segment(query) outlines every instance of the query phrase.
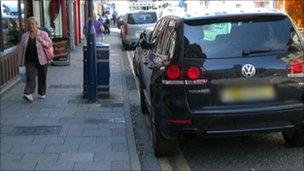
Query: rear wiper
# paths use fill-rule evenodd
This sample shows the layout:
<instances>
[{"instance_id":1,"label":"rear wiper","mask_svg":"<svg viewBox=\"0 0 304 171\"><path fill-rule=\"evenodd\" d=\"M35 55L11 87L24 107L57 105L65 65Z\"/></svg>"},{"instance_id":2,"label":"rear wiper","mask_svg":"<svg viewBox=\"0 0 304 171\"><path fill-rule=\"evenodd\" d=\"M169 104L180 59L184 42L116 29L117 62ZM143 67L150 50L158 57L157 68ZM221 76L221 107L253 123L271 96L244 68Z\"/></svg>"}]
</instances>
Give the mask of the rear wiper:
<instances>
[{"instance_id":1,"label":"rear wiper","mask_svg":"<svg viewBox=\"0 0 304 171\"><path fill-rule=\"evenodd\" d=\"M267 49L268 48L264 49L260 49L248 50L244 50L242 51L242 55L245 56L252 54L263 53L272 52L273 50L269 48Z\"/></svg>"},{"instance_id":2,"label":"rear wiper","mask_svg":"<svg viewBox=\"0 0 304 171\"><path fill-rule=\"evenodd\" d=\"M266 48L264 49L259 49L249 50L251 49L247 50L243 50L242 54L243 56L247 56L251 54L263 53L276 52L283 52L287 50L281 49L276 49Z\"/></svg>"}]
</instances>

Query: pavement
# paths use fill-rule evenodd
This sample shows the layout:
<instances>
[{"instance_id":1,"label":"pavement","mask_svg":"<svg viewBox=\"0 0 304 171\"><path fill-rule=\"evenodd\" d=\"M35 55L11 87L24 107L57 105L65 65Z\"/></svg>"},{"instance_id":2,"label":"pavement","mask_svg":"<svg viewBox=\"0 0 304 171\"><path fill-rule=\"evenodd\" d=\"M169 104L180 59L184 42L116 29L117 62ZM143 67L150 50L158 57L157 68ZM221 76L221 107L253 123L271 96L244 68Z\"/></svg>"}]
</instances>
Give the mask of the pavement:
<instances>
[{"instance_id":1,"label":"pavement","mask_svg":"<svg viewBox=\"0 0 304 171\"><path fill-rule=\"evenodd\" d=\"M110 57L110 98L101 100L96 103L89 103L87 99L82 99L83 67L82 57L83 58L82 46L79 46L71 52L71 64L68 66L49 66L47 78L47 90L46 99L37 99L37 92L34 96L34 102L30 104L26 102L22 99L23 90L25 83L19 82L3 94L1 96L1 157L0 170L141 170L135 143L129 104L128 90L126 84L125 71L123 65L119 34L114 32L110 36L106 36L104 42L111 44Z\"/></svg>"}]
</instances>

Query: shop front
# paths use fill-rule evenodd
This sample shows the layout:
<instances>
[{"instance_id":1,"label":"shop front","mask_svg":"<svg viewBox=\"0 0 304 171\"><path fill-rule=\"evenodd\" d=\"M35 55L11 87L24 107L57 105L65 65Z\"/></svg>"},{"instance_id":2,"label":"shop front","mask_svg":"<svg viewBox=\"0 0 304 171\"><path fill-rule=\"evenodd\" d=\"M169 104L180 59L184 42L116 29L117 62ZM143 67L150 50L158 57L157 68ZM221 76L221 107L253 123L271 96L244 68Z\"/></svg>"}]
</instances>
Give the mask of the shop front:
<instances>
[{"instance_id":1,"label":"shop front","mask_svg":"<svg viewBox=\"0 0 304 171\"><path fill-rule=\"evenodd\" d=\"M35 12L36 10L37 12L38 13L34 16L39 16L40 13L41 29L42 29L48 32L50 37L53 41L54 53L54 58L52 62L52 64L57 65L69 65L70 59L69 41L68 28L68 15L67 11L69 11L68 6L68 1L64 0L41 0L41 1L33 6Z\"/></svg>"},{"instance_id":2,"label":"shop front","mask_svg":"<svg viewBox=\"0 0 304 171\"><path fill-rule=\"evenodd\" d=\"M25 31L25 27L26 23L25 19L26 13L25 4L23 0L0 0L0 17L1 21L0 26L0 79L0 85L1 93L5 91L9 87L15 83L18 79L18 69L17 50L17 46L22 35Z\"/></svg>"}]
</instances>

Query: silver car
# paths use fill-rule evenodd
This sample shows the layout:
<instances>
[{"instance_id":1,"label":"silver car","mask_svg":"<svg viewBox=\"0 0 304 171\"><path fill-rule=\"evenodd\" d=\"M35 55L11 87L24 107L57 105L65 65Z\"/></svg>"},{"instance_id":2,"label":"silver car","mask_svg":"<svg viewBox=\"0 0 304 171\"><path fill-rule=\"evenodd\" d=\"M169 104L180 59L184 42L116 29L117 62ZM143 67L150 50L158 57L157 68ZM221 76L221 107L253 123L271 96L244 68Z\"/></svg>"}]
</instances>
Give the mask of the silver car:
<instances>
[{"instance_id":1,"label":"silver car","mask_svg":"<svg viewBox=\"0 0 304 171\"><path fill-rule=\"evenodd\" d=\"M154 26L157 20L157 15L155 11L142 11L140 12L134 12L126 13L123 17L123 19L121 27L121 33L122 43L125 49L134 48L137 46L140 36L141 32L147 28L155 27Z\"/></svg>"}]
</instances>

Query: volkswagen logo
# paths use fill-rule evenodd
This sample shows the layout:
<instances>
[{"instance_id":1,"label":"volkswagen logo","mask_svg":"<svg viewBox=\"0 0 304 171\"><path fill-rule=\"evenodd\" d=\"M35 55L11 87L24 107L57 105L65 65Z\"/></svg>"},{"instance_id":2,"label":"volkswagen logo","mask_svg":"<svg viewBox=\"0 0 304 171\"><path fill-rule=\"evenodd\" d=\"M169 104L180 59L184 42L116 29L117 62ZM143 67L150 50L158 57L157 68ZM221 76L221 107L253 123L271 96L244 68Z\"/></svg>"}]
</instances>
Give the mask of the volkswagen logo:
<instances>
[{"instance_id":1,"label":"volkswagen logo","mask_svg":"<svg viewBox=\"0 0 304 171\"><path fill-rule=\"evenodd\" d=\"M242 73L244 77L249 78L253 77L255 75L256 71L255 67L253 65L249 64L245 64L242 68Z\"/></svg>"}]
</instances>

